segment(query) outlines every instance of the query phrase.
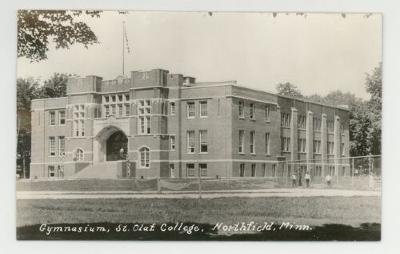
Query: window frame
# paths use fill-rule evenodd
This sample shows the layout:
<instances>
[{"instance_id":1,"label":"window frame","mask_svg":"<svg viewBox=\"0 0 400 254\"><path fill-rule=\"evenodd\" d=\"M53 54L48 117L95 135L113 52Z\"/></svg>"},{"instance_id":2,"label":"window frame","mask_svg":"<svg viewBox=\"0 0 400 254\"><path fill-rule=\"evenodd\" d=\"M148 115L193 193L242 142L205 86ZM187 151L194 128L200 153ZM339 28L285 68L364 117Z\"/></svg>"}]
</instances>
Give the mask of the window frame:
<instances>
[{"instance_id":1,"label":"window frame","mask_svg":"<svg viewBox=\"0 0 400 254\"><path fill-rule=\"evenodd\" d=\"M139 149L139 168L146 169L150 168L151 161L150 158L150 150L149 148L144 146Z\"/></svg>"},{"instance_id":2,"label":"window frame","mask_svg":"<svg viewBox=\"0 0 400 254\"><path fill-rule=\"evenodd\" d=\"M174 135L171 135L169 140L170 142L170 151L175 151L176 149L176 140Z\"/></svg>"},{"instance_id":3,"label":"window frame","mask_svg":"<svg viewBox=\"0 0 400 254\"><path fill-rule=\"evenodd\" d=\"M206 130L199 130L199 153L206 154L208 153L208 131ZM203 147L207 148L205 149L207 150L203 151ZM205 135L205 141L204 138L204 133Z\"/></svg>"},{"instance_id":4,"label":"window frame","mask_svg":"<svg viewBox=\"0 0 400 254\"><path fill-rule=\"evenodd\" d=\"M52 157L56 156L56 140L55 136L49 136L49 156Z\"/></svg>"},{"instance_id":5,"label":"window frame","mask_svg":"<svg viewBox=\"0 0 400 254\"><path fill-rule=\"evenodd\" d=\"M244 130L239 130L238 134L239 142L238 150L239 154L244 154L245 152L244 148L245 144L245 134Z\"/></svg>"},{"instance_id":6,"label":"window frame","mask_svg":"<svg viewBox=\"0 0 400 254\"><path fill-rule=\"evenodd\" d=\"M206 100L201 100L203 101L199 101L199 114L200 118L207 118L208 116L208 101ZM202 111L205 109L205 112ZM204 113L206 114L203 114Z\"/></svg>"},{"instance_id":7,"label":"window frame","mask_svg":"<svg viewBox=\"0 0 400 254\"><path fill-rule=\"evenodd\" d=\"M61 156L65 156L65 136L58 136L58 155ZM63 146L60 145L63 144ZM62 143L61 141L62 139Z\"/></svg>"},{"instance_id":8,"label":"window frame","mask_svg":"<svg viewBox=\"0 0 400 254\"><path fill-rule=\"evenodd\" d=\"M195 139L195 131L193 130L187 130L186 135L186 140L187 154L195 154L196 150L195 151L196 146ZM192 142L194 144L191 144L191 140ZM190 136L193 135L192 137Z\"/></svg>"},{"instance_id":9,"label":"window frame","mask_svg":"<svg viewBox=\"0 0 400 254\"><path fill-rule=\"evenodd\" d=\"M195 101L187 101L186 104L187 115L187 119L195 119L196 117L196 105ZM193 106L193 108L190 107ZM190 115L193 114L192 116Z\"/></svg>"},{"instance_id":10,"label":"window frame","mask_svg":"<svg viewBox=\"0 0 400 254\"><path fill-rule=\"evenodd\" d=\"M256 154L256 139L255 135L256 135L254 130L253 130L249 132L250 146L250 154Z\"/></svg>"},{"instance_id":11,"label":"window frame","mask_svg":"<svg viewBox=\"0 0 400 254\"><path fill-rule=\"evenodd\" d=\"M238 103L238 118L241 119L245 119L245 112L244 114L245 108L245 104L243 100L240 100Z\"/></svg>"},{"instance_id":12,"label":"window frame","mask_svg":"<svg viewBox=\"0 0 400 254\"><path fill-rule=\"evenodd\" d=\"M196 177L196 175L195 164L193 163L186 163L186 174L188 178L192 178ZM191 165L194 167L192 168L190 167L189 169L189 165ZM188 172L192 172L194 174L192 174Z\"/></svg>"},{"instance_id":13,"label":"window frame","mask_svg":"<svg viewBox=\"0 0 400 254\"><path fill-rule=\"evenodd\" d=\"M59 120L58 118L59 122L58 120L60 126L64 126L66 123L66 114L65 110L62 110L58 111L58 116ZM64 115L63 116L63 117L60 116ZM63 124L62 122L63 120Z\"/></svg>"},{"instance_id":14,"label":"window frame","mask_svg":"<svg viewBox=\"0 0 400 254\"><path fill-rule=\"evenodd\" d=\"M56 115L55 111L49 111L49 125L51 126L55 126L56 124Z\"/></svg>"},{"instance_id":15,"label":"window frame","mask_svg":"<svg viewBox=\"0 0 400 254\"><path fill-rule=\"evenodd\" d=\"M201 177L207 177L208 175L208 167L207 163L199 163L200 178Z\"/></svg>"}]
</instances>

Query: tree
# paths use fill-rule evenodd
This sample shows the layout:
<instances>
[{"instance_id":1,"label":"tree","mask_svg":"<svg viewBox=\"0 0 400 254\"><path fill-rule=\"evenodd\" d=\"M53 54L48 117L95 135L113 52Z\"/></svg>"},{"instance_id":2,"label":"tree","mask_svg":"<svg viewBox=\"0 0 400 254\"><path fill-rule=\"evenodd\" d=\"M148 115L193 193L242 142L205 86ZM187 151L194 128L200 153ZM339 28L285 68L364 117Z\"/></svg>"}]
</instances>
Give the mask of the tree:
<instances>
[{"instance_id":1,"label":"tree","mask_svg":"<svg viewBox=\"0 0 400 254\"><path fill-rule=\"evenodd\" d=\"M91 17L100 17L100 11L63 10L19 10L17 14L18 21L17 36L17 45L18 57L25 57L33 61L39 61L47 59L47 53L49 49L49 45L51 41L55 43L55 48L68 48L74 44L81 44L86 48L90 45L98 42L96 35L86 23L78 20L79 17L85 15Z\"/></svg>"},{"instance_id":2,"label":"tree","mask_svg":"<svg viewBox=\"0 0 400 254\"><path fill-rule=\"evenodd\" d=\"M382 63L377 67L373 69L372 74L366 74L366 83L365 83L367 91L369 92L371 96L369 101L367 105L368 109L368 116L371 120L371 124L369 132L369 138L370 153L375 154L381 154L381 130L382 108Z\"/></svg>"},{"instance_id":3,"label":"tree","mask_svg":"<svg viewBox=\"0 0 400 254\"><path fill-rule=\"evenodd\" d=\"M302 98L304 97L301 93L298 87L293 84L292 84L288 82L284 83L279 83L276 87L277 93L280 95L288 96L293 97Z\"/></svg>"},{"instance_id":4,"label":"tree","mask_svg":"<svg viewBox=\"0 0 400 254\"><path fill-rule=\"evenodd\" d=\"M38 93L38 97L41 98L47 98L62 97L66 96L66 85L69 77L72 77L76 75L61 73L54 73L52 77L44 82L44 85L39 89Z\"/></svg>"}]
</instances>

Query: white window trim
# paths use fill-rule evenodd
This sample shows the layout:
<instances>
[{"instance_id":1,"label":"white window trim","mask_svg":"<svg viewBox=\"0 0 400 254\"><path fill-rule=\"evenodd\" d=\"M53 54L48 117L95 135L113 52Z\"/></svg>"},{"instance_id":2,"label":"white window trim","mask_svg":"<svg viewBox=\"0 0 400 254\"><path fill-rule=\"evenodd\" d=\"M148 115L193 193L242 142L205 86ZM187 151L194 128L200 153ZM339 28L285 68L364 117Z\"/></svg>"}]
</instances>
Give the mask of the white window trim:
<instances>
[{"instance_id":1,"label":"white window trim","mask_svg":"<svg viewBox=\"0 0 400 254\"><path fill-rule=\"evenodd\" d=\"M256 153L256 142L255 131L250 131L249 137L250 141L250 154L255 155ZM253 137L252 135L253 132Z\"/></svg>"},{"instance_id":2,"label":"white window trim","mask_svg":"<svg viewBox=\"0 0 400 254\"><path fill-rule=\"evenodd\" d=\"M143 146L138 149L139 157L138 155L139 161L139 167L137 168L144 169L149 169L151 165L151 157L150 148L146 146ZM147 149L148 157L147 159L146 151L144 151L145 156L144 159L144 167L142 164L142 150L145 150L143 149ZM148 166L146 166L146 161L148 161Z\"/></svg>"},{"instance_id":3,"label":"white window trim","mask_svg":"<svg viewBox=\"0 0 400 254\"><path fill-rule=\"evenodd\" d=\"M186 163L186 174L187 178L195 178L196 176L196 167L195 163ZM194 172L193 176L190 176L189 174L189 170L188 165L193 165L193 172Z\"/></svg>"},{"instance_id":4,"label":"white window trim","mask_svg":"<svg viewBox=\"0 0 400 254\"><path fill-rule=\"evenodd\" d=\"M196 115L196 105L194 101L188 101L186 104L187 115L187 119L195 119ZM190 116L190 112L192 112L188 109L190 108L189 105L193 105L194 109L193 110L194 115L192 116Z\"/></svg>"},{"instance_id":5,"label":"white window trim","mask_svg":"<svg viewBox=\"0 0 400 254\"><path fill-rule=\"evenodd\" d=\"M239 130L238 134L239 144L238 148L239 154L245 154L245 134L244 130ZM240 151L240 146L242 149L242 151ZM239 134L242 133L242 136ZM241 139L240 137L242 137L242 141Z\"/></svg>"},{"instance_id":6,"label":"white window trim","mask_svg":"<svg viewBox=\"0 0 400 254\"><path fill-rule=\"evenodd\" d=\"M199 130L199 153L202 154L208 154L208 131L206 130ZM202 149L202 143L205 143L207 147L207 152L203 152L201 151ZM202 139L202 131L203 133L206 132L207 140L204 142Z\"/></svg>"},{"instance_id":7,"label":"white window trim","mask_svg":"<svg viewBox=\"0 0 400 254\"><path fill-rule=\"evenodd\" d=\"M56 126L57 121L56 120L56 112L54 111L49 111L49 126ZM52 123L52 114L54 117L54 123Z\"/></svg>"},{"instance_id":8,"label":"white window trim","mask_svg":"<svg viewBox=\"0 0 400 254\"><path fill-rule=\"evenodd\" d=\"M199 114L200 118L207 118L208 116L208 102L206 101L200 101L199 104ZM205 105L206 109L206 115L202 115L202 105Z\"/></svg>"},{"instance_id":9,"label":"white window trim","mask_svg":"<svg viewBox=\"0 0 400 254\"><path fill-rule=\"evenodd\" d=\"M186 142L187 154L195 154L196 150L195 151L196 146L195 137L195 131L193 130L188 130L186 133ZM194 143L193 146L190 146L190 133L193 133L193 139ZM192 150L189 148L193 148L193 152L189 151Z\"/></svg>"},{"instance_id":10,"label":"white window trim","mask_svg":"<svg viewBox=\"0 0 400 254\"><path fill-rule=\"evenodd\" d=\"M176 151L176 138L174 135L169 137L171 138L169 139L170 143L170 150L172 151ZM174 145L174 148L171 146ZM173 140L174 142L171 141Z\"/></svg>"},{"instance_id":11,"label":"white window trim","mask_svg":"<svg viewBox=\"0 0 400 254\"><path fill-rule=\"evenodd\" d=\"M238 106L238 118L241 119L245 119L245 105L244 101L239 101ZM240 105L242 105L242 109L240 113Z\"/></svg>"},{"instance_id":12,"label":"white window trim","mask_svg":"<svg viewBox=\"0 0 400 254\"><path fill-rule=\"evenodd\" d=\"M58 111L58 122L60 126L65 126L66 124L66 112L65 110L62 110ZM62 118L61 117L61 112L64 112L64 119L63 117L64 121L64 124L61 123Z\"/></svg>"}]
</instances>

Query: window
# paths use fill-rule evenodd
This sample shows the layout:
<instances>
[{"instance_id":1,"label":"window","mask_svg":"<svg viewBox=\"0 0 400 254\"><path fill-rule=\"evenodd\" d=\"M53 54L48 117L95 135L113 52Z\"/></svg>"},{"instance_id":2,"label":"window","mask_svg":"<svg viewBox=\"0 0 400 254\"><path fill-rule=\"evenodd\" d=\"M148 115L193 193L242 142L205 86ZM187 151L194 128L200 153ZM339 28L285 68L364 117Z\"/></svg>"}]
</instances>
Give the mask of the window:
<instances>
[{"instance_id":1,"label":"window","mask_svg":"<svg viewBox=\"0 0 400 254\"><path fill-rule=\"evenodd\" d=\"M345 156L345 144L343 143L341 143L340 150L340 154L343 156Z\"/></svg>"},{"instance_id":2,"label":"window","mask_svg":"<svg viewBox=\"0 0 400 254\"><path fill-rule=\"evenodd\" d=\"M63 110L61 111L59 111L59 125L65 125L65 111Z\"/></svg>"},{"instance_id":3,"label":"window","mask_svg":"<svg viewBox=\"0 0 400 254\"><path fill-rule=\"evenodd\" d=\"M151 129L150 116L140 116L139 119L139 125L140 123L139 130L139 134L149 134L151 133Z\"/></svg>"},{"instance_id":4,"label":"window","mask_svg":"<svg viewBox=\"0 0 400 254\"><path fill-rule=\"evenodd\" d=\"M240 172L239 173L240 177L244 177L245 175L245 165L246 164L242 163L240 165Z\"/></svg>"},{"instance_id":5,"label":"window","mask_svg":"<svg viewBox=\"0 0 400 254\"><path fill-rule=\"evenodd\" d=\"M50 111L49 113L50 119L50 123L48 124L52 125L55 125L56 124L55 113L54 111Z\"/></svg>"},{"instance_id":6,"label":"window","mask_svg":"<svg viewBox=\"0 0 400 254\"><path fill-rule=\"evenodd\" d=\"M105 115L107 118L110 114L110 109L108 105L106 105L105 108Z\"/></svg>"},{"instance_id":7,"label":"window","mask_svg":"<svg viewBox=\"0 0 400 254\"><path fill-rule=\"evenodd\" d=\"M195 175L195 169L194 164L190 163L188 164L186 164L187 174L188 177L194 177Z\"/></svg>"},{"instance_id":8,"label":"window","mask_svg":"<svg viewBox=\"0 0 400 254\"><path fill-rule=\"evenodd\" d=\"M305 129L306 127L306 116L304 115L299 115L298 118L298 128L301 129Z\"/></svg>"},{"instance_id":9,"label":"window","mask_svg":"<svg viewBox=\"0 0 400 254\"><path fill-rule=\"evenodd\" d=\"M55 166L53 165L49 165L48 168L48 177L55 177Z\"/></svg>"},{"instance_id":10,"label":"window","mask_svg":"<svg viewBox=\"0 0 400 254\"><path fill-rule=\"evenodd\" d=\"M187 131L187 153L194 153L195 151L195 131L193 130L189 130L191 131Z\"/></svg>"},{"instance_id":11,"label":"window","mask_svg":"<svg viewBox=\"0 0 400 254\"><path fill-rule=\"evenodd\" d=\"M307 152L306 151L306 139L302 138L299 138L298 141L298 152L303 153Z\"/></svg>"},{"instance_id":12,"label":"window","mask_svg":"<svg viewBox=\"0 0 400 254\"><path fill-rule=\"evenodd\" d=\"M265 120L269 122L270 120L270 105L265 105Z\"/></svg>"},{"instance_id":13,"label":"window","mask_svg":"<svg viewBox=\"0 0 400 254\"><path fill-rule=\"evenodd\" d=\"M206 117L208 116L207 107L207 101L201 101L200 104L200 117Z\"/></svg>"},{"instance_id":14,"label":"window","mask_svg":"<svg viewBox=\"0 0 400 254\"><path fill-rule=\"evenodd\" d=\"M208 137L207 137L208 135L207 130L200 130L199 133L200 152L203 153L207 153L208 151Z\"/></svg>"},{"instance_id":15,"label":"window","mask_svg":"<svg viewBox=\"0 0 400 254\"><path fill-rule=\"evenodd\" d=\"M327 126L328 132L333 132L334 130L334 121L327 121Z\"/></svg>"},{"instance_id":16,"label":"window","mask_svg":"<svg viewBox=\"0 0 400 254\"><path fill-rule=\"evenodd\" d=\"M116 114L116 105L111 105L111 113L114 117Z\"/></svg>"},{"instance_id":17,"label":"window","mask_svg":"<svg viewBox=\"0 0 400 254\"><path fill-rule=\"evenodd\" d=\"M314 117L313 120L313 129L317 131L320 131L321 129L321 119Z\"/></svg>"},{"instance_id":18,"label":"window","mask_svg":"<svg viewBox=\"0 0 400 254\"><path fill-rule=\"evenodd\" d=\"M50 156L54 156L56 155L56 151L55 151L56 149L55 138L54 136L50 136L49 139L49 154Z\"/></svg>"},{"instance_id":19,"label":"window","mask_svg":"<svg viewBox=\"0 0 400 254\"><path fill-rule=\"evenodd\" d=\"M205 177L207 176L207 164L201 163L203 164L199 164L200 172L200 176Z\"/></svg>"},{"instance_id":20,"label":"window","mask_svg":"<svg viewBox=\"0 0 400 254\"><path fill-rule=\"evenodd\" d=\"M255 154L255 131L251 131L250 134L250 153Z\"/></svg>"},{"instance_id":21,"label":"window","mask_svg":"<svg viewBox=\"0 0 400 254\"><path fill-rule=\"evenodd\" d=\"M341 134L344 134L345 133L345 129L344 124L340 124L340 130Z\"/></svg>"},{"instance_id":22,"label":"window","mask_svg":"<svg viewBox=\"0 0 400 254\"><path fill-rule=\"evenodd\" d=\"M85 121L84 122L85 114L85 106L83 105L75 105L73 109L73 135L78 136L84 136L85 131L84 127Z\"/></svg>"},{"instance_id":23,"label":"window","mask_svg":"<svg viewBox=\"0 0 400 254\"><path fill-rule=\"evenodd\" d=\"M251 176L254 177L256 176L256 164L251 164Z\"/></svg>"},{"instance_id":24,"label":"window","mask_svg":"<svg viewBox=\"0 0 400 254\"><path fill-rule=\"evenodd\" d=\"M139 150L140 154L140 167L143 168L149 168L150 166L150 155L149 148L145 147L143 147Z\"/></svg>"},{"instance_id":25,"label":"window","mask_svg":"<svg viewBox=\"0 0 400 254\"><path fill-rule=\"evenodd\" d=\"M244 130L239 130L239 153L244 153Z\"/></svg>"},{"instance_id":26,"label":"window","mask_svg":"<svg viewBox=\"0 0 400 254\"><path fill-rule=\"evenodd\" d=\"M276 177L276 164L273 164L272 167L272 172L271 173L272 177Z\"/></svg>"},{"instance_id":27,"label":"window","mask_svg":"<svg viewBox=\"0 0 400 254\"><path fill-rule=\"evenodd\" d=\"M188 119L192 119L195 118L195 103L193 102L187 102L187 117Z\"/></svg>"},{"instance_id":28,"label":"window","mask_svg":"<svg viewBox=\"0 0 400 254\"><path fill-rule=\"evenodd\" d=\"M170 102L170 115L175 115L176 113L176 107L175 102Z\"/></svg>"},{"instance_id":29,"label":"window","mask_svg":"<svg viewBox=\"0 0 400 254\"><path fill-rule=\"evenodd\" d=\"M121 102L123 101L123 96L122 95L118 95L118 99L120 103Z\"/></svg>"},{"instance_id":30,"label":"window","mask_svg":"<svg viewBox=\"0 0 400 254\"><path fill-rule=\"evenodd\" d=\"M244 103L243 101L239 101L239 105L238 103L239 108L238 113L239 111L239 118L244 118Z\"/></svg>"},{"instance_id":31,"label":"window","mask_svg":"<svg viewBox=\"0 0 400 254\"><path fill-rule=\"evenodd\" d=\"M265 177L266 177L266 163L262 163L262 176Z\"/></svg>"},{"instance_id":32,"label":"window","mask_svg":"<svg viewBox=\"0 0 400 254\"><path fill-rule=\"evenodd\" d=\"M253 119L254 121L255 117L255 105L256 104L252 103L250 105L250 110L249 115L250 119Z\"/></svg>"},{"instance_id":33,"label":"window","mask_svg":"<svg viewBox=\"0 0 400 254\"><path fill-rule=\"evenodd\" d=\"M331 176L335 176L335 166L329 166L329 173Z\"/></svg>"},{"instance_id":34,"label":"window","mask_svg":"<svg viewBox=\"0 0 400 254\"><path fill-rule=\"evenodd\" d=\"M268 156L270 153L270 148L269 150L270 143L269 145L270 141L270 133L265 133L265 152Z\"/></svg>"},{"instance_id":35,"label":"window","mask_svg":"<svg viewBox=\"0 0 400 254\"><path fill-rule=\"evenodd\" d=\"M329 142L328 140L327 145L327 153L331 155L332 154L334 154L334 142Z\"/></svg>"},{"instance_id":36,"label":"window","mask_svg":"<svg viewBox=\"0 0 400 254\"><path fill-rule=\"evenodd\" d=\"M125 104L125 115L128 116L130 115L130 104Z\"/></svg>"},{"instance_id":37,"label":"window","mask_svg":"<svg viewBox=\"0 0 400 254\"><path fill-rule=\"evenodd\" d=\"M84 136L85 134L85 125L84 120L80 120L80 128L81 136Z\"/></svg>"},{"instance_id":38,"label":"window","mask_svg":"<svg viewBox=\"0 0 400 254\"><path fill-rule=\"evenodd\" d=\"M108 103L110 101L109 98L110 100L109 96L105 96L104 99L105 97L105 102Z\"/></svg>"},{"instance_id":39,"label":"window","mask_svg":"<svg viewBox=\"0 0 400 254\"><path fill-rule=\"evenodd\" d=\"M290 127L290 114L288 113L281 113L281 126L284 127Z\"/></svg>"},{"instance_id":40,"label":"window","mask_svg":"<svg viewBox=\"0 0 400 254\"><path fill-rule=\"evenodd\" d=\"M83 150L78 148L76 151L76 160L79 161L83 161L84 159L84 154Z\"/></svg>"},{"instance_id":41,"label":"window","mask_svg":"<svg viewBox=\"0 0 400 254\"><path fill-rule=\"evenodd\" d=\"M122 104L118 104L118 116L123 116L123 108ZM122 99L122 96L121 97Z\"/></svg>"},{"instance_id":42,"label":"window","mask_svg":"<svg viewBox=\"0 0 400 254\"><path fill-rule=\"evenodd\" d=\"M129 94L126 94L125 96L125 100L128 101L130 100L130 98Z\"/></svg>"},{"instance_id":43,"label":"window","mask_svg":"<svg viewBox=\"0 0 400 254\"><path fill-rule=\"evenodd\" d=\"M170 178L175 178L175 169L174 164L169 164L169 172Z\"/></svg>"},{"instance_id":44,"label":"window","mask_svg":"<svg viewBox=\"0 0 400 254\"><path fill-rule=\"evenodd\" d=\"M60 156L64 156L65 154L65 137L63 136L59 136L58 139L59 148L58 151L59 149L59 154Z\"/></svg>"},{"instance_id":45,"label":"window","mask_svg":"<svg viewBox=\"0 0 400 254\"><path fill-rule=\"evenodd\" d=\"M170 136L170 149L171 151L175 151L175 136Z\"/></svg>"},{"instance_id":46,"label":"window","mask_svg":"<svg viewBox=\"0 0 400 254\"><path fill-rule=\"evenodd\" d=\"M319 140L314 140L313 143L313 153L315 153L319 154L320 152L321 141Z\"/></svg>"},{"instance_id":47,"label":"window","mask_svg":"<svg viewBox=\"0 0 400 254\"><path fill-rule=\"evenodd\" d=\"M290 150L290 138L288 137L282 137L281 140L281 150L284 152L289 152Z\"/></svg>"},{"instance_id":48,"label":"window","mask_svg":"<svg viewBox=\"0 0 400 254\"><path fill-rule=\"evenodd\" d=\"M62 165L58 165L57 168L57 176L60 177L64 177L64 166Z\"/></svg>"},{"instance_id":49,"label":"window","mask_svg":"<svg viewBox=\"0 0 400 254\"><path fill-rule=\"evenodd\" d=\"M114 94L112 97L112 102L116 102L116 96Z\"/></svg>"}]
</instances>

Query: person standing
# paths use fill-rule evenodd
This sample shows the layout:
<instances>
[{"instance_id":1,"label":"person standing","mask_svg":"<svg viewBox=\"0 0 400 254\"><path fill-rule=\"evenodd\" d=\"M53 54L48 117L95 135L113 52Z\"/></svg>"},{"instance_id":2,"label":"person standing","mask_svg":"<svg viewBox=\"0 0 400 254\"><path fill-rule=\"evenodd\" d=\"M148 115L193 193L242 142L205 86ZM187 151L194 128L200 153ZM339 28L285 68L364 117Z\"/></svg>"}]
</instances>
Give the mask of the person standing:
<instances>
[{"instance_id":1,"label":"person standing","mask_svg":"<svg viewBox=\"0 0 400 254\"><path fill-rule=\"evenodd\" d=\"M296 187L296 174L294 171L293 174L291 176L292 183L292 187Z\"/></svg>"},{"instance_id":2,"label":"person standing","mask_svg":"<svg viewBox=\"0 0 400 254\"><path fill-rule=\"evenodd\" d=\"M305 174L306 187L309 188L310 186L310 182L311 178L310 173L308 170Z\"/></svg>"},{"instance_id":3,"label":"person standing","mask_svg":"<svg viewBox=\"0 0 400 254\"><path fill-rule=\"evenodd\" d=\"M332 178L329 173L325 178L326 182L329 188L331 186L331 182Z\"/></svg>"},{"instance_id":4,"label":"person standing","mask_svg":"<svg viewBox=\"0 0 400 254\"><path fill-rule=\"evenodd\" d=\"M120 157L122 159L124 159L124 149L122 146L119 151Z\"/></svg>"}]
</instances>

